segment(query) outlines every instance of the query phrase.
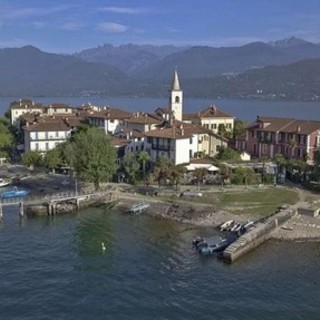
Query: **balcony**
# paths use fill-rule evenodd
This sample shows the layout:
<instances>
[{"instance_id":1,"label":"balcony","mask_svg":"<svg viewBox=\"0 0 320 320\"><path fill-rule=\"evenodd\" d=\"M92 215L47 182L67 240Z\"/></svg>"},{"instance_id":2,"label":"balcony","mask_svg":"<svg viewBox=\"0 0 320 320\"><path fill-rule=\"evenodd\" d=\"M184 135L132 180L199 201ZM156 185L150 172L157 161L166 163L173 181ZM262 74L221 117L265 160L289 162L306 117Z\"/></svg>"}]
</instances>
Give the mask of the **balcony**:
<instances>
[{"instance_id":1,"label":"balcony","mask_svg":"<svg viewBox=\"0 0 320 320\"><path fill-rule=\"evenodd\" d=\"M166 151L174 151L174 147L173 146L163 145L156 144L152 144L151 147L153 150Z\"/></svg>"}]
</instances>

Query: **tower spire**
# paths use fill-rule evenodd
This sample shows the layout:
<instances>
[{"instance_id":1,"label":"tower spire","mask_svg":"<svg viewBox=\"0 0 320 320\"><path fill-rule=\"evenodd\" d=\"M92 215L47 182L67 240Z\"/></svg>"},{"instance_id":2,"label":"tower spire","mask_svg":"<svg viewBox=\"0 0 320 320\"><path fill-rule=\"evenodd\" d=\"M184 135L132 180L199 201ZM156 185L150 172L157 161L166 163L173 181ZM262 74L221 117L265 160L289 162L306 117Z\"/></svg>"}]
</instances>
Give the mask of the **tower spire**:
<instances>
[{"instance_id":1,"label":"tower spire","mask_svg":"<svg viewBox=\"0 0 320 320\"><path fill-rule=\"evenodd\" d=\"M172 91L180 91L180 85L178 75L177 68L176 66L174 73L174 75L172 85Z\"/></svg>"}]
</instances>

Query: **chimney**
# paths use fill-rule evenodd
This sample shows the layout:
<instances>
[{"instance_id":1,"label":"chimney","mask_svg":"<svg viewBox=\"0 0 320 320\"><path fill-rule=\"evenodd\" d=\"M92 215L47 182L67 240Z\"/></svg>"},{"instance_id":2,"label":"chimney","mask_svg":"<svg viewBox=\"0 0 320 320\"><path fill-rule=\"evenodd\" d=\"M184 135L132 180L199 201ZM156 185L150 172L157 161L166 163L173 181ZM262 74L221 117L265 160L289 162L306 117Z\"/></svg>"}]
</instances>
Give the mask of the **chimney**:
<instances>
[{"instance_id":1,"label":"chimney","mask_svg":"<svg viewBox=\"0 0 320 320\"><path fill-rule=\"evenodd\" d=\"M301 128L300 124L298 127L297 125L297 132L300 133L301 129Z\"/></svg>"},{"instance_id":2,"label":"chimney","mask_svg":"<svg viewBox=\"0 0 320 320\"><path fill-rule=\"evenodd\" d=\"M184 136L184 128L182 123L180 126L181 136Z\"/></svg>"}]
</instances>

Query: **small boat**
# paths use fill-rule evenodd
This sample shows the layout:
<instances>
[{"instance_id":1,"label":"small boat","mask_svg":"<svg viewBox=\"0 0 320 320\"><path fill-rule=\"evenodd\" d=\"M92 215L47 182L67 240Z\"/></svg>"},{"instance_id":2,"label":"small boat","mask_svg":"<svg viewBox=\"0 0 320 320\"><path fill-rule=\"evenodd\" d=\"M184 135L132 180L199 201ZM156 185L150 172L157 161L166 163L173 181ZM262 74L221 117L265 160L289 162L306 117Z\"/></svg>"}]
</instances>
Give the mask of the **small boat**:
<instances>
[{"instance_id":1,"label":"small boat","mask_svg":"<svg viewBox=\"0 0 320 320\"><path fill-rule=\"evenodd\" d=\"M249 221L243 226L246 232L248 230L252 227L253 227L254 223L253 221Z\"/></svg>"},{"instance_id":2,"label":"small boat","mask_svg":"<svg viewBox=\"0 0 320 320\"><path fill-rule=\"evenodd\" d=\"M232 227L230 231L234 233L236 233L240 231L242 227L243 226L239 223L236 224Z\"/></svg>"},{"instance_id":3,"label":"small boat","mask_svg":"<svg viewBox=\"0 0 320 320\"><path fill-rule=\"evenodd\" d=\"M11 182L3 179L1 177L0 180L0 187L4 187L10 185Z\"/></svg>"},{"instance_id":4,"label":"small boat","mask_svg":"<svg viewBox=\"0 0 320 320\"><path fill-rule=\"evenodd\" d=\"M225 231L229 230L234 224L235 222L234 220L230 220L226 222L221 225L220 228L221 231Z\"/></svg>"},{"instance_id":5,"label":"small boat","mask_svg":"<svg viewBox=\"0 0 320 320\"><path fill-rule=\"evenodd\" d=\"M19 189L16 187L15 186L12 190L8 190L1 193L1 198L7 198L20 197L27 196L29 193L29 191L24 189Z\"/></svg>"},{"instance_id":6,"label":"small boat","mask_svg":"<svg viewBox=\"0 0 320 320\"><path fill-rule=\"evenodd\" d=\"M214 253L219 253L225 250L228 246L234 242L237 238L236 236L231 236L224 238L220 238L220 241L219 241L215 243L206 245L207 246L202 246L198 249L199 251L199 253L206 255L210 255Z\"/></svg>"}]
</instances>

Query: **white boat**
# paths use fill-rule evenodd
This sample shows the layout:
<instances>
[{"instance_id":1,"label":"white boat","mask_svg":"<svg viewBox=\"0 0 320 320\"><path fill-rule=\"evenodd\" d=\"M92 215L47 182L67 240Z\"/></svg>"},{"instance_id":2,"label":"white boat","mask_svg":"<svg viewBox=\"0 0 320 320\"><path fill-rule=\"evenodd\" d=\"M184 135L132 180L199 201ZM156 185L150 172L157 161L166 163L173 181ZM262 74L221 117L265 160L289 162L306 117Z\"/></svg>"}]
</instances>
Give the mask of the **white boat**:
<instances>
[{"instance_id":1,"label":"white boat","mask_svg":"<svg viewBox=\"0 0 320 320\"><path fill-rule=\"evenodd\" d=\"M235 233L239 232L242 226L240 223L235 224L233 227L232 227L230 231L234 233Z\"/></svg>"},{"instance_id":2,"label":"white boat","mask_svg":"<svg viewBox=\"0 0 320 320\"><path fill-rule=\"evenodd\" d=\"M228 231L226 230L230 229L231 225L232 227L234 223L234 220L230 220L226 222L221 225L220 228L221 231Z\"/></svg>"},{"instance_id":3,"label":"white boat","mask_svg":"<svg viewBox=\"0 0 320 320\"><path fill-rule=\"evenodd\" d=\"M250 229L252 226L253 228L254 222L252 221L248 221L244 226L244 228L246 231Z\"/></svg>"},{"instance_id":4,"label":"white boat","mask_svg":"<svg viewBox=\"0 0 320 320\"><path fill-rule=\"evenodd\" d=\"M11 182L7 180L5 180L1 178L0 179L0 187L4 187L10 185Z\"/></svg>"}]
</instances>

